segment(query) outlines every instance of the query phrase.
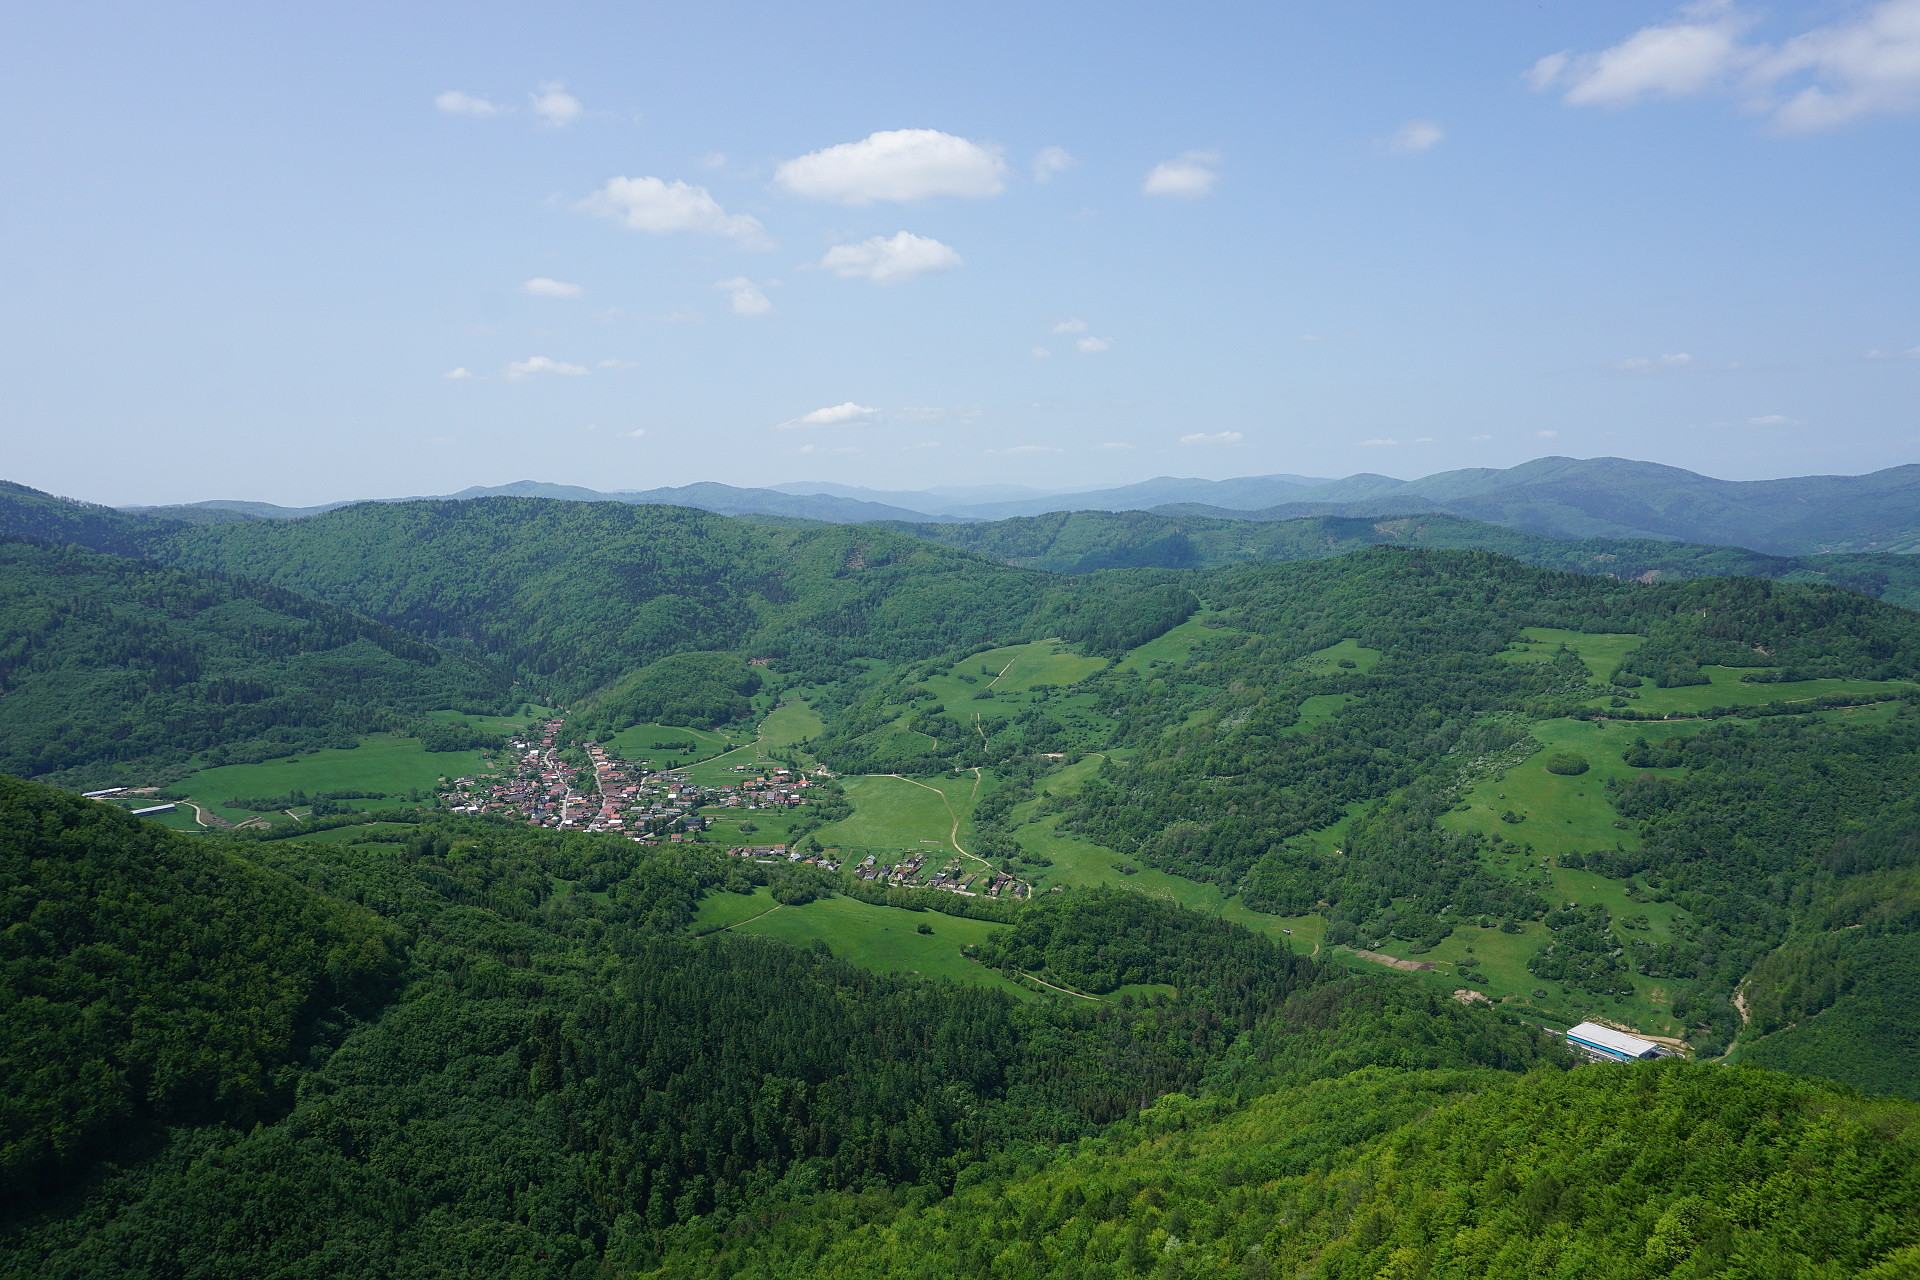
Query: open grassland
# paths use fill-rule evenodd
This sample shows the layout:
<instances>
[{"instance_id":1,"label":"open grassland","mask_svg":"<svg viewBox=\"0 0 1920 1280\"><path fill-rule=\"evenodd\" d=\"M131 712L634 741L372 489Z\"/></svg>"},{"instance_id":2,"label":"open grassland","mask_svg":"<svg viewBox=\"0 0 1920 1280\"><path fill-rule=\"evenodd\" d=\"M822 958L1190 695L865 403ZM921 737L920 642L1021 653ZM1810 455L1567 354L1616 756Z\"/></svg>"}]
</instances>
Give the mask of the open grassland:
<instances>
[{"instance_id":1,"label":"open grassland","mask_svg":"<svg viewBox=\"0 0 1920 1280\"><path fill-rule=\"evenodd\" d=\"M957 819L963 823L970 812L975 780L971 775L960 778L939 778L923 781L877 775L841 779L854 810L852 816L819 829L814 838L823 847L875 847L907 849L924 848L923 841L937 842L943 850L958 852L951 839Z\"/></svg>"},{"instance_id":2,"label":"open grassland","mask_svg":"<svg viewBox=\"0 0 1920 1280\"><path fill-rule=\"evenodd\" d=\"M1303 700L1296 723L1279 731L1282 735L1302 732L1328 719L1358 695L1348 693L1314 695Z\"/></svg>"},{"instance_id":3,"label":"open grassland","mask_svg":"<svg viewBox=\"0 0 1920 1280\"><path fill-rule=\"evenodd\" d=\"M1664 688L1645 685L1635 691L1639 696L1629 701L1632 710L1665 714L1691 714L1710 707L1743 706L1808 701L1827 696L1855 697L1865 700L1896 699L1920 687L1906 681L1881 681L1842 679L1822 679L1774 683L1747 683L1740 679L1750 669L1708 666L1701 669L1709 678L1710 684Z\"/></svg>"},{"instance_id":4,"label":"open grassland","mask_svg":"<svg viewBox=\"0 0 1920 1280\"><path fill-rule=\"evenodd\" d=\"M521 714L504 716L472 715L450 710L427 712L427 718L449 724L466 724L478 732L492 734L517 733L538 718L545 718L544 709L536 708L540 715Z\"/></svg>"},{"instance_id":5,"label":"open grassland","mask_svg":"<svg viewBox=\"0 0 1920 1280\"><path fill-rule=\"evenodd\" d=\"M1529 627L1522 630L1523 639L1511 645L1502 656L1518 662L1549 662L1563 646L1573 650L1586 666L1594 679L1605 681L1624 658L1644 642L1645 637L1630 633L1585 633L1549 628Z\"/></svg>"},{"instance_id":6,"label":"open grassland","mask_svg":"<svg viewBox=\"0 0 1920 1280\"><path fill-rule=\"evenodd\" d=\"M605 740L603 744L609 753L624 759L648 760L657 768L673 768L730 750L753 737L750 732L701 730L649 723L632 726ZM695 745L692 751L657 748L654 743L689 744Z\"/></svg>"},{"instance_id":7,"label":"open grassland","mask_svg":"<svg viewBox=\"0 0 1920 1280\"><path fill-rule=\"evenodd\" d=\"M976 984L1031 998L1029 994L991 969L963 957L961 947L982 943L1003 925L941 914L872 905L843 896L783 907L736 926L731 932L768 938L795 946L806 946L819 939L838 957L875 972L917 975ZM917 931L923 923L932 930L926 935Z\"/></svg>"},{"instance_id":8,"label":"open grassland","mask_svg":"<svg viewBox=\"0 0 1920 1280\"><path fill-rule=\"evenodd\" d=\"M1203 642L1227 634L1241 634L1211 624L1213 616L1203 611L1154 639L1129 651L1118 666L1145 674L1156 665L1181 665L1190 660L1194 647Z\"/></svg>"},{"instance_id":9,"label":"open grassland","mask_svg":"<svg viewBox=\"0 0 1920 1280\"><path fill-rule=\"evenodd\" d=\"M822 719L806 699L800 696L788 696L767 714L759 727L759 741L765 749L776 752L786 751L819 734L824 727Z\"/></svg>"},{"instance_id":10,"label":"open grassland","mask_svg":"<svg viewBox=\"0 0 1920 1280\"><path fill-rule=\"evenodd\" d=\"M219 766L195 772L176 785L200 805L235 822L253 815L250 811L228 808L222 802L227 799L279 796L298 790L313 793L342 790L376 791L403 796L415 790L431 793L440 777L468 776L482 772L486 767L480 752L426 753L418 739L381 734L366 736L359 747L351 750L330 749L252 764ZM385 802L367 801L375 807Z\"/></svg>"},{"instance_id":11,"label":"open grassland","mask_svg":"<svg viewBox=\"0 0 1920 1280\"><path fill-rule=\"evenodd\" d=\"M711 892L699 902L690 930L697 935L704 934L734 927L777 906L768 889L758 886L749 895L722 891Z\"/></svg>"},{"instance_id":12,"label":"open grassland","mask_svg":"<svg viewBox=\"0 0 1920 1280\"><path fill-rule=\"evenodd\" d=\"M1370 672L1383 656L1381 651L1364 647L1352 639L1344 639L1336 644L1297 659L1293 664L1296 668L1321 674L1332 674L1344 669L1356 670L1362 674ZM1352 662L1352 668L1342 668L1342 662Z\"/></svg>"}]
</instances>

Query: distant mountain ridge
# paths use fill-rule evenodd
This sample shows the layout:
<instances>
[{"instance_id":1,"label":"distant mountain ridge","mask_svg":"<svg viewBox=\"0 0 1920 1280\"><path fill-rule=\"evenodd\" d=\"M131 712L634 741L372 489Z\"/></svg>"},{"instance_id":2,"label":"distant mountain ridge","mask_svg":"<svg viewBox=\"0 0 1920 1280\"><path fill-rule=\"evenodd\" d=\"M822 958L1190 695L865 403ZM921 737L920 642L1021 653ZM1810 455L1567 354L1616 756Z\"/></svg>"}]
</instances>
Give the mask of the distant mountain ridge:
<instances>
[{"instance_id":1,"label":"distant mountain ridge","mask_svg":"<svg viewBox=\"0 0 1920 1280\"><path fill-rule=\"evenodd\" d=\"M1251 521L1448 514L1553 538L1647 539L1742 547L1772 555L1920 552L1920 463L1854 476L1811 476L1752 481L1721 480L1663 464L1616 458L1544 457L1509 468L1467 468L1406 480L1368 472L1333 480L1284 473L1217 480L1163 476L1129 485L1063 493L1015 485L944 486L920 491L874 490L824 481L751 488L713 482L640 490L605 491L537 481L465 488L440 500L504 496L685 506L733 516L770 516L840 523L895 521L918 524L992 521L1070 511L1150 511L1165 515ZM262 518L300 518L354 504L343 502L294 509L256 502L218 500L180 506L121 509L138 515L200 524Z\"/></svg>"}]
</instances>

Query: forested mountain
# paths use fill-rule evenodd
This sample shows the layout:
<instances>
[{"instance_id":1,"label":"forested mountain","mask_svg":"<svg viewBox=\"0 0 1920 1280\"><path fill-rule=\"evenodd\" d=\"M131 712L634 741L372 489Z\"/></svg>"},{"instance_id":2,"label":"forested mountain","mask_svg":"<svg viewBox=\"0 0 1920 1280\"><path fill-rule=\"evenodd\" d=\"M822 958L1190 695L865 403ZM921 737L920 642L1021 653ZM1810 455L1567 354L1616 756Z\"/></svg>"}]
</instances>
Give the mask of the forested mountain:
<instances>
[{"instance_id":1,"label":"forested mountain","mask_svg":"<svg viewBox=\"0 0 1920 1280\"><path fill-rule=\"evenodd\" d=\"M1744 576L1833 584L1908 607L1920 607L1920 557L1894 554L1839 554L1773 556L1741 548L1649 539L1591 538L1561 539L1456 516L1421 514L1392 517L1310 516L1268 521L1143 512L1075 511L975 524L891 524L887 527L1012 564L1062 573L1085 573L1114 568L1206 568L1245 561L1325 558L1376 545L1494 551L1540 567L1644 581L1663 581L1700 576Z\"/></svg>"},{"instance_id":2,"label":"forested mountain","mask_svg":"<svg viewBox=\"0 0 1920 1280\"><path fill-rule=\"evenodd\" d=\"M1163 513L1281 520L1312 516L1379 516L1434 512L1453 514L1560 538L1655 538L1744 547L1776 555L1920 551L1920 463L1858 476L1813 476L1760 481L1724 481L1657 464L1620 459L1541 458L1511 469L1449 472L1406 483L1370 476L1359 486L1346 481L1292 495L1286 501L1260 510L1179 507Z\"/></svg>"},{"instance_id":3,"label":"forested mountain","mask_svg":"<svg viewBox=\"0 0 1920 1280\"><path fill-rule=\"evenodd\" d=\"M256 581L64 547L0 540L0 772L88 783L137 769L150 774L213 747L222 761L257 759L310 747L352 745L359 735L389 728L420 712L447 706L489 711L507 695L508 681L493 669L439 651L393 628Z\"/></svg>"}]
</instances>

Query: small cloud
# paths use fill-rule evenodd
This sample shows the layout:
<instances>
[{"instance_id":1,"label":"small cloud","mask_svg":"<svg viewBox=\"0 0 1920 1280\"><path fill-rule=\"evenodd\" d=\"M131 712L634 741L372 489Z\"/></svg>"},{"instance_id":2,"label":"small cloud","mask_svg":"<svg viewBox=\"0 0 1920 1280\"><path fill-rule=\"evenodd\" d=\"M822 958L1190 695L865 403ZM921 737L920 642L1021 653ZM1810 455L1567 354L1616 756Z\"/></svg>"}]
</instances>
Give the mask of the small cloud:
<instances>
[{"instance_id":1,"label":"small cloud","mask_svg":"<svg viewBox=\"0 0 1920 1280\"><path fill-rule=\"evenodd\" d=\"M446 380L469 380L475 377L466 367L457 367L442 375Z\"/></svg>"},{"instance_id":2,"label":"small cloud","mask_svg":"<svg viewBox=\"0 0 1920 1280\"><path fill-rule=\"evenodd\" d=\"M441 446L453 444L453 439L444 436L430 437L425 442L431 445Z\"/></svg>"},{"instance_id":3,"label":"small cloud","mask_svg":"<svg viewBox=\"0 0 1920 1280\"><path fill-rule=\"evenodd\" d=\"M678 181L669 183L655 177L631 178L612 177L598 192L578 204L578 209L616 221L633 230L662 235L686 231L731 238L745 249L770 249L774 245L760 222L748 214L728 214L705 188Z\"/></svg>"},{"instance_id":4,"label":"small cloud","mask_svg":"<svg viewBox=\"0 0 1920 1280\"><path fill-rule=\"evenodd\" d=\"M1158 164L1148 172L1142 187L1143 192L1151 195L1190 199L1203 197L1211 194L1218 175L1213 167L1219 163L1220 156L1215 152L1190 151L1175 159Z\"/></svg>"},{"instance_id":5,"label":"small cloud","mask_svg":"<svg viewBox=\"0 0 1920 1280\"><path fill-rule=\"evenodd\" d=\"M879 410L849 401L838 405L817 409L793 419L777 424L777 428L784 429L856 425L863 425L876 421L880 414Z\"/></svg>"},{"instance_id":6,"label":"small cloud","mask_svg":"<svg viewBox=\"0 0 1920 1280\"><path fill-rule=\"evenodd\" d=\"M953 248L939 241L902 231L890 238L876 236L856 244L836 246L823 256L819 265L845 278L865 278L877 284L900 283L926 273L952 270L962 265L962 258Z\"/></svg>"},{"instance_id":7,"label":"small cloud","mask_svg":"<svg viewBox=\"0 0 1920 1280\"><path fill-rule=\"evenodd\" d=\"M1376 438L1366 440L1361 442L1362 447L1374 447L1395 446L1399 444L1398 440L1383 438Z\"/></svg>"},{"instance_id":8,"label":"small cloud","mask_svg":"<svg viewBox=\"0 0 1920 1280\"><path fill-rule=\"evenodd\" d=\"M636 439L645 437L648 434L646 428L636 428L623 434L625 438L631 438Z\"/></svg>"},{"instance_id":9,"label":"small cloud","mask_svg":"<svg viewBox=\"0 0 1920 1280\"><path fill-rule=\"evenodd\" d=\"M1769 414L1748 418L1748 425L1758 427L1770 427L1800 425L1797 421L1780 414Z\"/></svg>"},{"instance_id":10,"label":"small cloud","mask_svg":"<svg viewBox=\"0 0 1920 1280\"><path fill-rule=\"evenodd\" d=\"M1079 351L1084 354L1096 354L1109 350L1113 345L1111 339L1094 336L1088 336L1078 340L1076 344Z\"/></svg>"},{"instance_id":11,"label":"small cloud","mask_svg":"<svg viewBox=\"0 0 1920 1280\"><path fill-rule=\"evenodd\" d=\"M1702 363L1689 353L1681 352L1651 357L1634 357L1617 362L1615 367L1622 371L1635 372L1647 372L1693 370L1724 370L1738 368L1738 364L1713 365Z\"/></svg>"},{"instance_id":12,"label":"small cloud","mask_svg":"<svg viewBox=\"0 0 1920 1280\"><path fill-rule=\"evenodd\" d=\"M556 299L577 299L583 294L583 288L579 284L563 282L544 277L537 277L525 281L520 287L523 292L533 296Z\"/></svg>"},{"instance_id":13,"label":"small cloud","mask_svg":"<svg viewBox=\"0 0 1920 1280\"><path fill-rule=\"evenodd\" d=\"M1415 153L1427 150L1445 139L1445 130L1434 121L1417 119L1409 121L1393 134L1388 143L1389 150L1401 153Z\"/></svg>"},{"instance_id":14,"label":"small cloud","mask_svg":"<svg viewBox=\"0 0 1920 1280\"><path fill-rule=\"evenodd\" d=\"M1030 349L1030 356L1036 359L1042 359L1051 358L1053 353L1049 348L1041 346L1036 346Z\"/></svg>"},{"instance_id":15,"label":"small cloud","mask_svg":"<svg viewBox=\"0 0 1920 1280\"><path fill-rule=\"evenodd\" d=\"M1229 430L1212 433L1193 433L1179 437L1179 444L1188 446L1205 445L1231 445L1241 443L1245 438L1243 433Z\"/></svg>"},{"instance_id":16,"label":"small cloud","mask_svg":"<svg viewBox=\"0 0 1920 1280\"><path fill-rule=\"evenodd\" d=\"M911 449L935 449L943 447L940 441L923 441L910 446Z\"/></svg>"},{"instance_id":17,"label":"small cloud","mask_svg":"<svg viewBox=\"0 0 1920 1280\"><path fill-rule=\"evenodd\" d=\"M596 367L604 369L628 369L640 367L638 362L616 358L607 358L598 362Z\"/></svg>"},{"instance_id":18,"label":"small cloud","mask_svg":"<svg viewBox=\"0 0 1920 1280\"><path fill-rule=\"evenodd\" d=\"M557 361L545 356L534 356L522 361L512 362L506 366L505 373L509 381L521 381L538 374L574 377L588 374L588 369L583 366Z\"/></svg>"},{"instance_id":19,"label":"small cloud","mask_svg":"<svg viewBox=\"0 0 1920 1280\"><path fill-rule=\"evenodd\" d=\"M1085 332L1089 326L1083 321L1076 318L1069 318L1056 323L1052 328L1052 332L1059 334L1068 334Z\"/></svg>"},{"instance_id":20,"label":"small cloud","mask_svg":"<svg viewBox=\"0 0 1920 1280\"><path fill-rule=\"evenodd\" d=\"M699 167L705 170L712 171L723 169L728 161L728 157L722 152L712 152L703 156L696 162Z\"/></svg>"},{"instance_id":21,"label":"small cloud","mask_svg":"<svg viewBox=\"0 0 1920 1280\"><path fill-rule=\"evenodd\" d=\"M1036 445L1022 445L996 450L986 450L989 454L1012 455L1060 454L1066 451L1057 447Z\"/></svg>"},{"instance_id":22,"label":"small cloud","mask_svg":"<svg viewBox=\"0 0 1920 1280\"><path fill-rule=\"evenodd\" d=\"M1432 443L1435 441L1430 437L1415 438L1411 443L1418 444Z\"/></svg>"},{"instance_id":23,"label":"small cloud","mask_svg":"<svg viewBox=\"0 0 1920 1280\"><path fill-rule=\"evenodd\" d=\"M878 131L860 141L835 145L782 163L775 172L774 182L792 195L860 207L877 201L912 202L938 196L991 197L1004 191L1005 166L998 149L934 129Z\"/></svg>"},{"instance_id":24,"label":"small cloud","mask_svg":"<svg viewBox=\"0 0 1920 1280\"><path fill-rule=\"evenodd\" d=\"M717 283L714 287L728 291L733 312L742 316L761 316L771 313L775 308L761 288L745 277L734 277Z\"/></svg>"},{"instance_id":25,"label":"small cloud","mask_svg":"<svg viewBox=\"0 0 1920 1280\"><path fill-rule=\"evenodd\" d=\"M1559 430L1555 429L1546 429L1535 432L1537 438L1547 439L1556 438L1561 434Z\"/></svg>"},{"instance_id":26,"label":"small cloud","mask_svg":"<svg viewBox=\"0 0 1920 1280\"><path fill-rule=\"evenodd\" d=\"M1920 345L1903 351L1888 351L1876 349L1866 352L1864 358L1878 360L1901 359L1920 359Z\"/></svg>"},{"instance_id":27,"label":"small cloud","mask_svg":"<svg viewBox=\"0 0 1920 1280\"><path fill-rule=\"evenodd\" d=\"M486 118L500 113L501 108L484 98L457 90L448 90L437 95L433 100L435 107L443 113L480 118Z\"/></svg>"},{"instance_id":28,"label":"small cloud","mask_svg":"<svg viewBox=\"0 0 1920 1280\"><path fill-rule=\"evenodd\" d=\"M1031 169L1034 181L1038 183L1047 183L1055 176L1075 166L1077 162L1073 156L1063 148L1055 146L1045 147L1035 155L1031 163Z\"/></svg>"},{"instance_id":29,"label":"small cloud","mask_svg":"<svg viewBox=\"0 0 1920 1280\"><path fill-rule=\"evenodd\" d=\"M1314 334L1304 334L1299 337L1299 341L1307 343L1316 343L1328 340L1324 335Z\"/></svg>"},{"instance_id":30,"label":"small cloud","mask_svg":"<svg viewBox=\"0 0 1920 1280\"><path fill-rule=\"evenodd\" d=\"M856 455L862 453L858 448L851 446L833 446L823 445L816 442L810 442L788 452L799 454L827 454Z\"/></svg>"},{"instance_id":31,"label":"small cloud","mask_svg":"<svg viewBox=\"0 0 1920 1280\"><path fill-rule=\"evenodd\" d=\"M537 93L529 95L534 111L548 126L558 128L570 124L582 114L583 106L577 98L565 91L562 82L551 81L541 84Z\"/></svg>"},{"instance_id":32,"label":"small cloud","mask_svg":"<svg viewBox=\"0 0 1920 1280\"><path fill-rule=\"evenodd\" d=\"M1096 447L1100 449L1109 450L1130 450L1135 448L1136 446L1130 443L1122 442L1104 442Z\"/></svg>"}]
</instances>

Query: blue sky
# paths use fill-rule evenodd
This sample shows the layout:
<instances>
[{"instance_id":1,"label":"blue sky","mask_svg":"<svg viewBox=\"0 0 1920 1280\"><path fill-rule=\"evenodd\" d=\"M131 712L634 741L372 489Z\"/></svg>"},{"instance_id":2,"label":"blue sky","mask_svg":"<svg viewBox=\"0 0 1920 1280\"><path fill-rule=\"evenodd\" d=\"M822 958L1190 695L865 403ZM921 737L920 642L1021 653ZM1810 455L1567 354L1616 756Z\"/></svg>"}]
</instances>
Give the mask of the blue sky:
<instances>
[{"instance_id":1,"label":"blue sky","mask_svg":"<svg viewBox=\"0 0 1920 1280\"><path fill-rule=\"evenodd\" d=\"M123 504L242 497L299 503L537 479L605 488L822 479L890 488L1005 480L1062 488L1177 475L1425 473L1556 455L1648 458L1731 478L1865 471L1920 460L1920 278L1914 223L1920 112L1920 0L1776 5L1092 4L1024 3L16 6L1 56L8 199L0 205L6 478Z\"/></svg>"}]
</instances>

